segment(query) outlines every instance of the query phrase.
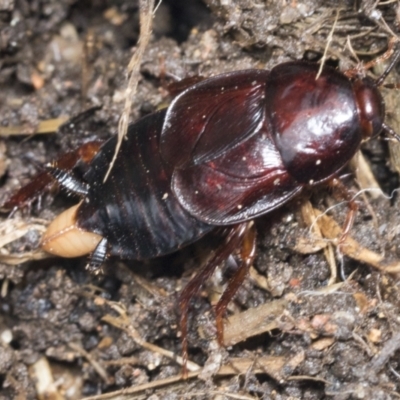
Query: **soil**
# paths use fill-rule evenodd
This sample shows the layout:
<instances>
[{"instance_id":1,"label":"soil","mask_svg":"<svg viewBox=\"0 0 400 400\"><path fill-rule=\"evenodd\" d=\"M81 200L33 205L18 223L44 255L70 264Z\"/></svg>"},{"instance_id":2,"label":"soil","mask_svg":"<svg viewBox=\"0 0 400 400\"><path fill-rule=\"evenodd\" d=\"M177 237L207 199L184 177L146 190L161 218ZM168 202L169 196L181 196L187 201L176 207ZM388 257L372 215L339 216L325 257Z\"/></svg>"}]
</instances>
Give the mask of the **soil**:
<instances>
[{"instance_id":1,"label":"soil","mask_svg":"<svg viewBox=\"0 0 400 400\"><path fill-rule=\"evenodd\" d=\"M359 210L350 235L356 250L347 253L323 240L310 240L310 212L332 208L321 231L326 239L327 224L344 224L347 209L330 189L318 189L257 220L258 249L251 275L242 285L227 312L226 341L229 346L222 350L216 345L213 307L233 268L221 268L206 285L191 307L189 329L189 360L206 369L189 373L189 380L182 380L180 364L175 360L181 353L177 296L213 248L214 235L172 256L145 263L109 260L102 275L93 275L85 270L86 259L42 258L37 249L43 227L59 212L77 201L63 194L43 193L35 203L4 217L0 229L0 282L0 399L286 399L395 399L400 397L400 338L398 261L400 257L399 200L394 190L398 187L396 148L390 141L373 140L361 149L368 166L344 170L342 181L355 194ZM126 89L126 69L139 38L139 14L138 1L0 0L0 145L1 201L34 177L47 162L89 140L115 135ZM166 0L160 4L154 19L153 34L141 64L141 77L133 102L131 121L167 105L171 98L166 86L172 80L201 75L205 77L239 69L258 68L268 69L284 61L300 59L320 60L328 46L325 62L344 71L380 56L387 48L390 37L399 30L399 5L395 2L356 1ZM388 123L397 130L395 91L384 91ZM62 119L74 118L55 133L39 134L42 122ZM362 182L371 170L385 195L375 196L371 181ZM382 62L370 73L377 75ZM10 128L19 134L7 137ZM17 257L26 254L23 264Z\"/></svg>"}]
</instances>

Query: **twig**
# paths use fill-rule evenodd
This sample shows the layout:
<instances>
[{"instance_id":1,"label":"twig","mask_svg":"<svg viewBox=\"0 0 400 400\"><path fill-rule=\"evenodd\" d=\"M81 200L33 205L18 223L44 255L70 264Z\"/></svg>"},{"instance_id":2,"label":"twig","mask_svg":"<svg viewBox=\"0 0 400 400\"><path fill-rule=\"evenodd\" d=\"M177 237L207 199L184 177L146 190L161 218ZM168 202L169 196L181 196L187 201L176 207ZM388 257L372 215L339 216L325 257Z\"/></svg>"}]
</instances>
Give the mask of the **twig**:
<instances>
[{"instance_id":1,"label":"twig","mask_svg":"<svg viewBox=\"0 0 400 400\"><path fill-rule=\"evenodd\" d=\"M137 48L131 59L127 68L129 78L125 96L125 105L119 122L118 131L118 140L113 157L106 174L104 178L104 182L106 181L111 171L116 159L123 140L127 133L129 122L129 117L132 105L132 99L136 91L140 75L139 73L141 62L143 55L151 36L154 4L154 0L140 0L140 36Z\"/></svg>"},{"instance_id":2,"label":"twig","mask_svg":"<svg viewBox=\"0 0 400 400\"><path fill-rule=\"evenodd\" d=\"M299 357L296 355L290 359L286 359L285 357L271 356L262 357L256 360L256 362L252 359L238 358L232 359L217 372L216 377L227 376L241 374L245 374L249 367L254 366L253 374L267 374L274 377L279 376L281 378L287 365L289 364L290 368L298 366L297 365L295 360ZM185 382L181 374L164 379L162 379L128 388L123 389L108 393L87 397L81 400L105 400L109 399L120 400L126 399L124 400L132 399L131 395L153 389L154 390L180 382ZM188 373L187 380L197 378L201 371L201 370Z\"/></svg>"},{"instance_id":3,"label":"twig","mask_svg":"<svg viewBox=\"0 0 400 400\"><path fill-rule=\"evenodd\" d=\"M59 117L59 118L44 120L46 121L40 121L37 126L33 130L31 127L21 126L6 126L0 127L0 136L7 136L24 135L43 134L47 134L56 132L58 128L68 120L68 117Z\"/></svg>"},{"instance_id":4,"label":"twig","mask_svg":"<svg viewBox=\"0 0 400 400\"><path fill-rule=\"evenodd\" d=\"M80 346L72 342L67 344L72 350L76 351L82 356L88 360L88 361L93 367L98 374L103 380L107 384L111 383L110 378L105 370L89 353Z\"/></svg>"},{"instance_id":5,"label":"twig","mask_svg":"<svg viewBox=\"0 0 400 400\"><path fill-rule=\"evenodd\" d=\"M102 318L102 320L124 331L137 343L144 348L155 353L160 354L177 362L178 364L183 365L182 357L178 356L173 352L167 350L156 345L149 343L142 339L137 331L127 320L128 319L123 316L119 318L112 317L111 315L107 315ZM187 367L189 371L195 371L200 370L200 366L188 360Z\"/></svg>"},{"instance_id":6,"label":"twig","mask_svg":"<svg viewBox=\"0 0 400 400\"><path fill-rule=\"evenodd\" d=\"M341 9L338 9L336 15L332 28L327 38L327 43L325 47L323 55L321 59L320 66L316 77L316 81L319 78L322 72L328 52L328 50L333 39L333 36L338 20Z\"/></svg>"}]
</instances>

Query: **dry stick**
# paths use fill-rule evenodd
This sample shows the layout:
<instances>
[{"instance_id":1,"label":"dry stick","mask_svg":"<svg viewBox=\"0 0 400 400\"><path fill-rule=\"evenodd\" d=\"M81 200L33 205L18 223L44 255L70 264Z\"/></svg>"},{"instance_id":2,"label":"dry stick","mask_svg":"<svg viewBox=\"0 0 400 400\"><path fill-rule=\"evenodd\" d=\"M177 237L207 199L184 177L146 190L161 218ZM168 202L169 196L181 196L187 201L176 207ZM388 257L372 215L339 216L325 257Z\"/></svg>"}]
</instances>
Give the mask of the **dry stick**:
<instances>
[{"instance_id":1,"label":"dry stick","mask_svg":"<svg viewBox=\"0 0 400 400\"><path fill-rule=\"evenodd\" d=\"M384 30L390 35L398 39L399 38L395 33L389 26L383 17L381 16L379 20L377 21L377 25Z\"/></svg>"},{"instance_id":2,"label":"dry stick","mask_svg":"<svg viewBox=\"0 0 400 400\"><path fill-rule=\"evenodd\" d=\"M244 341L248 338L254 336L279 328L278 318L284 313L288 305L289 301L285 299L278 299L262 305L258 307L249 309L238 314L235 314L227 318L224 328L224 343L227 347Z\"/></svg>"},{"instance_id":3,"label":"dry stick","mask_svg":"<svg viewBox=\"0 0 400 400\"><path fill-rule=\"evenodd\" d=\"M140 35L137 48L131 59L127 68L129 76L128 84L125 95L125 102L124 109L121 116L118 127L118 140L113 157L103 181L104 183L106 181L111 171L116 159L123 140L127 133L129 122L129 117L131 109L133 96L136 91L140 75L140 66L143 55L151 36L154 5L154 0L140 0Z\"/></svg>"},{"instance_id":4,"label":"dry stick","mask_svg":"<svg viewBox=\"0 0 400 400\"><path fill-rule=\"evenodd\" d=\"M321 231L317 223L317 217L311 204L308 200L302 205L301 210L303 218L307 225L311 226L317 238L323 238ZM336 282L337 278L337 267L332 243L327 243L327 245L323 247L324 255L327 261L330 268L331 275L328 282L328 286L332 285Z\"/></svg>"},{"instance_id":5,"label":"dry stick","mask_svg":"<svg viewBox=\"0 0 400 400\"><path fill-rule=\"evenodd\" d=\"M239 400L258 400L259 398L260 397L256 397L244 395L235 394L227 391L221 390L210 390L208 391L190 391L190 393L185 394L181 395L183 400L183 398L192 398L208 396L214 395L216 399L219 398Z\"/></svg>"},{"instance_id":6,"label":"dry stick","mask_svg":"<svg viewBox=\"0 0 400 400\"><path fill-rule=\"evenodd\" d=\"M257 374L266 374L274 376L277 373L284 369L286 365L290 364L294 357L291 360L281 356L266 356L258 359L257 358L255 363L253 359L240 359L236 358L231 360L228 364L224 365L216 374L217 377L229 376L233 375L244 374L254 364L254 368L253 372ZM175 383L184 382L185 387L187 388L187 381L184 381L181 374L174 376L138 385L134 387L127 388L108 393L86 397L81 400L101 400L112 399L117 400L128 399L132 399L131 395L140 393L150 389L155 390L165 386L170 386ZM187 379L197 378L197 377L201 372L201 370L193 372L189 372Z\"/></svg>"},{"instance_id":7,"label":"dry stick","mask_svg":"<svg viewBox=\"0 0 400 400\"><path fill-rule=\"evenodd\" d=\"M387 0L389 1L381 2L380 1L379 6L383 6L391 4L396 3L399 1L397 0Z\"/></svg>"},{"instance_id":8,"label":"dry stick","mask_svg":"<svg viewBox=\"0 0 400 400\"><path fill-rule=\"evenodd\" d=\"M155 353L159 354L175 361L180 365L182 365L183 361L182 357L178 356L173 352L165 349L153 344L146 341L142 338L137 330L132 326L124 308L119 305L119 303L111 302L101 299L105 303L106 303L114 310L120 315L116 317L107 314L101 320L127 333L134 341L145 349ZM193 362L188 361L187 367L189 371L200 371L201 367L197 364ZM96 287L93 288L96 290Z\"/></svg>"},{"instance_id":9,"label":"dry stick","mask_svg":"<svg viewBox=\"0 0 400 400\"><path fill-rule=\"evenodd\" d=\"M182 376L180 375L176 375L171 377L150 382L138 385L134 387L126 388L108 393L86 397L81 400L101 400L112 399L116 400L129 399L133 398L127 396L135 394L148 390L155 389L170 385L183 381ZM201 371L194 372L189 372L187 379L192 379L197 377Z\"/></svg>"},{"instance_id":10,"label":"dry stick","mask_svg":"<svg viewBox=\"0 0 400 400\"><path fill-rule=\"evenodd\" d=\"M392 261L386 260L384 255L374 252L362 246L355 240L348 236L341 245L341 253L353 259L372 266L385 273L400 273L400 260ZM331 243L337 247L344 231L335 220L327 215L328 211L336 206L322 212L317 209L313 209L317 220L317 222L322 234L326 241L325 243L318 238L317 237L315 246L312 246L305 241L304 238L298 241L295 250L303 254L308 254L317 252L325 248L327 243Z\"/></svg>"},{"instance_id":11,"label":"dry stick","mask_svg":"<svg viewBox=\"0 0 400 400\"><path fill-rule=\"evenodd\" d=\"M341 249L341 252L351 258L367 264L387 273L398 273L400 270L400 262L398 261L387 263L383 256L368 249L362 246L355 240L348 236L345 240ZM332 241L332 242L336 247L339 242L342 233L342 229L335 220L324 213L319 212L317 209L314 209L318 219L318 223L322 233L325 238Z\"/></svg>"},{"instance_id":12,"label":"dry stick","mask_svg":"<svg viewBox=\"0 0 400 400\"><path fill-rule=\"evenodd\" d=\"M39 122L36 128L32 131L28 131L27 126L12 126L0 127L0 136L7 136L33 134L47 134L56 132L60 126L68 120L68 117L60 117L58 118L45 120Z\"/></svg>"},{"instance_id":13,"label":"dry stick","mask_svg":"<svg viewBox=\"0 0 400 400\"><path fill-rule=\"evenodd\" d=\"M272 292L271 291L270 285L268 279L265 275L260 274L252 265L249 270L249 278L254 282L256 286L268 292Z\"/></svg>"},{"instance_id":14,"label":"dry stick","mask_svg":"<svg viewBox=\"0 0 400 400\"><path fill-rule=\"evenodd\" d=\"M288 381L299 381L308 380L312 381L326 383L324 384L332 385L332 382L330 382L322 378L318 377L311 376L305 375L295 375L297 376L292 376L287 378Z\"/></svg>"},{"instance_id":15,"label":"dry stick","mask_svg":"<svg viewBox=\"0 0 400 400\"><path fill-rule=\"evenodd\" d=\"M353 158L350 162L350 166L355 172L356 179L360 189L375 189L368 192L369 196L373 199L377 199L381 196L383 192L373 173L369 164L363 154L359 151Z\"/></svg>"},{"instance_id":16,"label":"dry stick","mask_svg":"<svg viewBox=\"0 0 400 400\"><path fill-rule=\"evenodd\" d=\"M121 316L121 318L116 318L109 315L107 315L102 318L103 321L108 323L126 332L134 341L147 350L160 354L175 361L179 364L182 365L183 362L182 357L178 356L173 352L172 352L143 340L139 334L133 326L129 324L127 317ZM200 366L193 362L188 361L187 366L188 370L193 371L200 371Z\"/></svg>"},{"instance_id":17,"label":"dry stick","mask_svg":"<svg viewBox=\"0 0 400 400\"><path fill-rule=\"evenodd\" d=\"M40 250L34 250L32 251L31 251L19 254L16 253L12 254L0 254L0 262L11 266L19 265L29 261L40 260L44 259L49 258L52 256L50 255L44 251Z\"/></svg>"},{"instance_id":18,"label":"dry stick","mask_svg":"<svg viewBox=\"0 0 400 400\"><path fill-rule=\"evenodd\" d=\"M336 17L331 30L327 38L327 43L325 47L324 53L322 57L320 65L316 78L316 80L319 78L322 72L325 62L327 56L328 50L333 39L333 34L335 30L338 20L341 9L338 9L337 12Z\"/></svg>"},{"instance_id":19,"label":"dry stick","mask_svg":"<svg viewBox=\"0 0 400 400\"><path fill-rule=\"evenodd\" d=\"M68 345L71 349L76 351L82 356L87 359L87 360L92 366L98 374L103 380L106 384L110 384L111 382L110 378L107 373L105 369L85 350L80 346L76 344L71 342L72 343L68 343Z\"/></svg>"}]
</instances>

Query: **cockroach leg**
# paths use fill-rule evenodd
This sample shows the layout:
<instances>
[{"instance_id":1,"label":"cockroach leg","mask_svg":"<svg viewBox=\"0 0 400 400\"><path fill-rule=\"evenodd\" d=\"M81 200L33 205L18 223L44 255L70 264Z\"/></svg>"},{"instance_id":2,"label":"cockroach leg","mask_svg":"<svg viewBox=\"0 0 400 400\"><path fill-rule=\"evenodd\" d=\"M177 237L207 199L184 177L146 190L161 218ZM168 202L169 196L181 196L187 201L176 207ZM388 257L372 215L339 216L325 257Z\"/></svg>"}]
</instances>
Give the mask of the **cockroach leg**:
<instances>
[{"instance_id":1,"label":"cockroach leg","mask_svg":"<svg viewBox=\"0 0 400 400\"><path fill-rule=\"evenodd\" d=\"M400 56L400 48L398 39L393 38L393 40L389 41L389 46L387 51L380 57L368 63L367 68L371 68L380 63L391 57L392 57L389 64L381 76L377 79L375 83L377 87L381 86L384 82L388 75L398 63Z\"/></svg>"},{"instance_id":2,"label":"cockroach leg","mask_svg":"<svg viewBox=\"0 0 400 400\"><path fill-rule=\"evenodd\" d=\"M238 269L237 269L232 277L229 281L226 289L215 307L216 320L217 334L217 338L220 346L224 346L223 335L224 332L223 321L224 314L228 305L245 279L254 260L256 248L256 230L253 223L251 223L246 225L245 230L242 235L242 239L240 256L241 262Z\"/></svg>"},{"instance_id":3,"label":"cockroach leg","mask_svg":"<svg viewBox=\"0 0 400 400\"><path fill-rule=\"evenodd\" d=\"M40 171L29 183L22 187L11 196L6 202L1 205L1 211L8 211L12 210L10 216L12 216L17 209L20 208L27 207L42 194L45 190L50 188L54 181L52 177L45 171Z\"/></svg>"},{"instance_id":4,"label":"cockroach leg","mask_svg":"<svg viewBox=\"0 0 400 400\"><path fill-rule=\"evenodd\" d=\"M205 281L211 277L217 266L226 260L242 244L244 235L247 231L250 223L246 222L229 227L225 241L215 252L211 258L199 273L189 282L180 295L179 301L180 311L181 312L180 323L182 347L183 369L183 377L187 377L188 345L187 335L188 333L187 325L188 321L188 310L191 299L198 294ZM233 297L234 291L230 297Z\"/></svg>"},{"instance_id":5,"label":"cockroach leg","mask_svg":"<svg viewBox=\"0 0 400 400\"><path fill-rule=\"evenodd\" d=\"M345 222L343 226L342 233L338 243L339 250L340 247L345 241L354 223L356 215L358 210L358 206L348 188L338 179L334 178L329 182L329 186L334 189L336 195L345 201L346 201L349 210L348 211Z\"/></svg>"},{"instance_id":6,"label":"cockroach leg","mask_svg":"<svg viewBox=\"0 0 400 400\"><path fill-rule=\"evenodd\" d=\"M93 252L90 257L89 260L88 264L86 265L86 269L92 273L96 275L102 272L102 265L104 264L108 257L108 242L106 238L103 238L98 244Z\"/></svg>"},{"instance_id":7,"label":"cockroach leg","mask_svg":"<svg viewBox=\"0 0 400 400\"><path fill-rule=\"evenodd\" d=\"M44 192L51 189L55 181L53 175L47 170L45 170L40 172L26 185L21 188L9 198L6 202L2 204L1 209L5 211L26 207L34 201ZM66 153L52 164L53 169L68 171L73 169L80 162L89 163L97 153L103 142L101 141L91 141L84 144L76 150Z\"/></svg>"},{"instance_id":8,"label":"cockroach leg","mask_svg":"<svg viewBox=\"0 0 400 400\"><path fill-rule=\"evenodd\" d=\"M399 60L400 56L400 49L399 42L397 38L392 38L388 44L388 49L380 56L364 64L365 65L360 64L355 67L344 71L344 75L345 75L349 78L354 78L368 70L391 58L390 62L388 66L381 76L375 81L375 85L378 87L383 85L383 83L388 75L391 71L397 64Z\"/></svg>"}]
</instances>

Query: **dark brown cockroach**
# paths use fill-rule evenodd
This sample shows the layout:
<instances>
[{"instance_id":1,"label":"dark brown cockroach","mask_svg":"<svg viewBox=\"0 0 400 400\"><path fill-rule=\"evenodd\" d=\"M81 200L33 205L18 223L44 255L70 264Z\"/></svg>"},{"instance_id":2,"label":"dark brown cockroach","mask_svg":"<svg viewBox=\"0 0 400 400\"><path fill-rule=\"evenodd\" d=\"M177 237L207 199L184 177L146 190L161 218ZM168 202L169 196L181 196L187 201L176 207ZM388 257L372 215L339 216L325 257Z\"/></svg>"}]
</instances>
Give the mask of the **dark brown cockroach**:
<instances>
[{"instance_id":1,"label":"dark brown cockroach","mask_svg":"<svg viewBox=\"0 0 400 400\"><path fill-rule=\"evenodd\" d=\"M145 117L130 126L128 134L107 182L104 178L115 149L116 137L100 146L96 143L89 143L71 155L65 156L48 168L48 172L65 188L81 197L81 202L58 216L50 225L42 240L43 250L64 257L74 257L92 253L88 268L97 270L108 256L139 260L154 258L173 252L195 241L217 227L225 226L225 241L199 273L180 294L181 324L184 360L187 361L187 319L189 302L218 265L239 249L241 262L216 307L217 334L219 342L223 343L223 313L243 280L254 258L255 234L251 220L284 204L307 188L332 180L357 152L362 141L377 136L382 130L394 134L384 123L385 106L378 88L400 56L398 51L383 77L376 81L353 70L342 73L325 66L317 79L319 65L301 61L280 64L271 70L246 70L227 73L204 80L189 87L176 97L168 108ZM9 208L21 205L35 195L35 187L44 187L51 179L43 173L39 180L22 189L4 205ZM82 157L89 165L82 180L75 179L69 168Z\"/></svg>"}]
</instances>

